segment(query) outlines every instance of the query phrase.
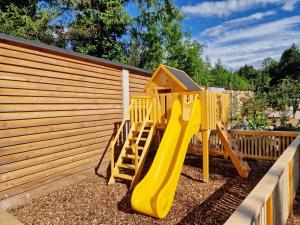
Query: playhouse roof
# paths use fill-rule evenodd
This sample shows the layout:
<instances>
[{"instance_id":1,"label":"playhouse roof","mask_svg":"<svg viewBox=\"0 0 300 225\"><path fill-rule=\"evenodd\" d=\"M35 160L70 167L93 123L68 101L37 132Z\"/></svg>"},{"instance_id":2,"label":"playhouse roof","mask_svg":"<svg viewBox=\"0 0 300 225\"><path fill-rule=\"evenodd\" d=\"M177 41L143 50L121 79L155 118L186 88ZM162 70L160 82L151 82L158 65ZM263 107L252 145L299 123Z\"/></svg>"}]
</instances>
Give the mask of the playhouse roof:
<instances>
[{"instance_id":1,"label":"playhouse roof","mask_svg":"<svg viewBox=\"0 0 300 225\"><path fill-rule=\"evenodd\" d=\"M181 86L187 90L194 91L201 91L202 89L187 75L184 71L174 68L161 64L158 68L153 74L148 84L149 84L161 70L165 71L165 73L178 83ZM148 85L145 87L147 88Z\"/></svg>"}]
</instances>

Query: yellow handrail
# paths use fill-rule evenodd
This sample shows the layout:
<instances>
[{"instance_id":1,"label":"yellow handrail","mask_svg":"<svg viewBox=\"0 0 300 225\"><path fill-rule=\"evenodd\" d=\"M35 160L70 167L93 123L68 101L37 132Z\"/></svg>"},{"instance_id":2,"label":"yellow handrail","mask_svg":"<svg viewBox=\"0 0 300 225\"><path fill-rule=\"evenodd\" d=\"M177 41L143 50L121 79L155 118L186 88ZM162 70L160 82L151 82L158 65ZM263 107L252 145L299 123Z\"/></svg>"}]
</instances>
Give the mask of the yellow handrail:
<instances>
[{"instance_id":1,"label":"yellow handrail","mask_svg":"<svg viewBox=\"0 0 300 225\"><path fill-rule=\"evenodd\" d=\"M146 117L145 117L143 122L142 125L141 129L137 138L136 141L134 148L135 152L135 173L137 173L138 165L138 145L144 129L146 125L147 121L149 121L150 114L152 110L153 106L153 102L152 100L148 110Z\"/></svg>"},{"instance_id":2,"label":"yellow handrail","mask_svg":"<svg viewBox=\"0 0 300 225\"><path fill-rule=\"evenodd\" d=\"M124 119L123 119L121 124L115 136L113 141L112 141L110 146L111 148L111 171L115 170L114 169L114 150L116 142L119 138L120 135L127 120L131 118L128 117L130 117L130 113L133 107L133 102L135 101L131 101L131 103L129 107L129 109L126 113Z\"/></svg>"}]
</instances>

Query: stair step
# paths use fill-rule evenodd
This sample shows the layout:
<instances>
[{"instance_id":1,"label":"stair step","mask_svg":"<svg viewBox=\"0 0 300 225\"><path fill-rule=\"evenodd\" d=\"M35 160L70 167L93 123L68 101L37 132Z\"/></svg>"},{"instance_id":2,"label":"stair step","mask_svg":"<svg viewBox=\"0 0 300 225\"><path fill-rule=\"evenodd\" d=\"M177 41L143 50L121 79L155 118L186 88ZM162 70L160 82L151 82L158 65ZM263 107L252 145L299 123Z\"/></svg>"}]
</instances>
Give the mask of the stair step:
<instances>
[{"instance_id":1,"label":"stair step","mask_svg":"<svg viewBox=\"0 0 300 225\"><path fill-rule=\"evenodd\" d=\"M135 170L135 165L125 164L121 164L117 166L120 168L129 169L131 169Z\"/></svg>"},{"instance_id":2,"label":"stair step","mask_svg":"<svg viewBox=\"0 0 300 225\"><path fill-rule=\"evenodd\" d=\"M124 158L135 159L135 155L127 154L123 155L122 154L122 158ZM140 158L138 155L138 160Z\"/></svg>"},{"instance_id":3,"label":"stair step","mask_svg":"<svg viewBox=\"0 0 300 225\"><path fill-rule=\"evenodd\" d=\"M124 148L128 150L133 150L133 147L132 146L128 146ZM143 150L145 148L142 146L138 146L138 150Z\"/></svg>"},{"instance_id":4,"label":"stair step","mask_svg":"<svg viewBox=\"0 0 300 225\"><path fill-rule=\"evenodd\" d=\"M148 133L150 132L151 127L145 127L145 130L144 128L143 132ZM133 133L140 133L140 130L136 131L133 131Z\"/></svg>"},{"instance_id":5,"label":"stair step","mask_svg":"<svg viewBox=\"0 0 300 225\"><path fill-rule=\"evenodd\" d=\"M116 174L115 172L114 177L128 180L133 180L133 176L125 174L117 173Z\"/></svg>"},{"instance_id":6,"label":"stair step","mask_svg":"<svg viewBox=\"0 0 300 225\"><path fill-rule=\"evenodd\" d=\"M137 137L133 137L128 139L131 141L136 141L137 139ZM140 141L146 141L148 139L146 138L142 138L141 136Z\"/></svg>"}]
</instances>

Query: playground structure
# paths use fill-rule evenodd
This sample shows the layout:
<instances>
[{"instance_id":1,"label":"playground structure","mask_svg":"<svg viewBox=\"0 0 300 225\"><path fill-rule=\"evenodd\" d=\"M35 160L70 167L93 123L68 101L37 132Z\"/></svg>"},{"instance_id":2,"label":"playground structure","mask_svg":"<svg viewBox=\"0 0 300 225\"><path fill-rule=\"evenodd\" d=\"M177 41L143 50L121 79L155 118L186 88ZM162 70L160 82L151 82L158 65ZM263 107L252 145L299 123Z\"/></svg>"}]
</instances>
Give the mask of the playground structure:
<instances>
[{"instance_id":1,"label":"playground structure","mask_svg":"<svg viewBox=\"0 0 300 225\"><path fill-rule=\"evenodd\" d=\"M83 181L87 176L95 176L95 170L106 178L107 168L111 160L109 144L113 134L123 117L129 119L124 122L118 135L120 139L113 140L115 153L114 162L115 166L118 158L118 147L122 147L128 136L131 118L143 118L143 113L134 109L144 102L146 106L144 111L147 115L147 108L152 102L159 101L160 104L153 104L148 121L151 126L151 118L157 118L153 127L151 144L162 143L162 134L169 124L172 111L171 101L178 99L179 103L190 95L200 99L206 93L185 76L178 76L177 70L168 67L172 72L167 77L157 74L156 78L148 82L151 73L140 68L128 66L30 41L0 34L0 54L2 58L0 62L1 131L0 162L0 208L5 210L21 205L74 183ZM228 138L233 138L239 147L239 155L250 160L277 160L273 166L235 212L231 215L226 224L275 224L279 221L284 225L288 216L293 214L293 201L299 185L300 139L299 132L230 130ZM215 154L227 157L227 152L224 144L220 139L217 128L210 131L209 155ZM188 153L193 157L203 152L202 135L196 135L192 139ZM124 96L139 96L132 98L132 113L126 117L122 114L127 105ZM136 170L131 166L124 175L134 176ZM222 97L226 101L220 93L211 93L216 95L218 106ZM135 165L135 158L128 159L128 165ZM69 216L78 215L78 211L68 211ZM226 107L222 110L222 115L226 114ZM4 221L0 210L0 221ZM131 218L133 214L126 214L127 218ZM254 172L261 169L252 167ZM119 172L122 173L126 170L120 168ZM109 194L106 200L112 200ZM90 196L92 203L95 196ZM145 146L141 139L140 145ZM141 137L147 136L147 131ZM143 168L138 165L138 171ZM136 218L142 218L135 214Z\"/></svg>"},{"instance_id":2,"label":"playground structure","mask_svg":"<svg viewBox=\"0 0 300 225\"><path fill-rule=\"evenodd\" d=\"M250 169L247 163L243 159L226 128L228 103L228 97L226 94L209 92L204 91L188 77L188 75L182 71L162 65L160 65L151 78L145 89L148 96L133 97L129 109L128 113L124 118L120 127L111 146L111 176L108 184L113 184L116 179L123 179L131 181L131 189L135 188L132 195L131 204L134 209L154 217L163 218L167 215L171 207L187 149L193 136L198 137L202 144L203 166L203 181L209 182L209 137L211 130L216 130L225 148L225 157L229 156L239 175L246 178L249 175ZM154 139L154 137L158 138L159 146L154 160L149 171L139 184L140 177L151 143ZM118 139L126 124L129 124L127 135L121 151L115 163L115 146ZM159 134L164 132L162 139L160 141Z\"/></svg>"}]
</instances>

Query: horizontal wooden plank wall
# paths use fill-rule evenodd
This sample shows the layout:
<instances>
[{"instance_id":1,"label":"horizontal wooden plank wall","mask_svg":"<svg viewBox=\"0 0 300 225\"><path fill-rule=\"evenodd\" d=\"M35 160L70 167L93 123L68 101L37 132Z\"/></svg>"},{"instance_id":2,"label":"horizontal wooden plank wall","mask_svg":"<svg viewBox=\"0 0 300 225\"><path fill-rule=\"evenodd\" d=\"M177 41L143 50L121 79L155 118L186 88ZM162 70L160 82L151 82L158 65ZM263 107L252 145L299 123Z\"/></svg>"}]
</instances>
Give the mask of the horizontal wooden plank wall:
<instances>
[{"instance_id":1,"label":"horizontal wooden plank wall","mask_svg":"<svg viewBox=\"0 0 300 225\"><path fill-rule=\"evenodd\" d=\"M57 54L41 49L0 41L0 208L6 208L20 204L30 199L55 190L59 187L84 178L87 174L95 173L95 169L99 166L98 173L106 173L110 157L108 146L116 126L122 120L122 82L121 69L112 66L90 62L66 55ZM144 86L148 78L141 74L130 72L130 94L142 94Z\"/></svg>"},{"instance_id":2,"label":"horizontal wooden plank wall","mask_svg":"<svg viewBox=\"0 0 300 225\"><path fill-rule=\"evenodd\" d=\"M151 77L144 76L140 74L132 73L130 73L129 76L130 95L130 97L135 96L146 95L144 88L150 78Z\"/></svg>"}]
</instances>

